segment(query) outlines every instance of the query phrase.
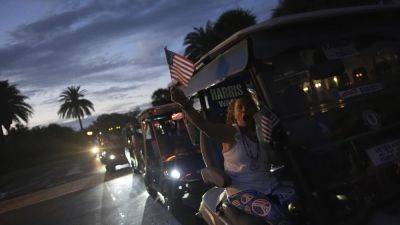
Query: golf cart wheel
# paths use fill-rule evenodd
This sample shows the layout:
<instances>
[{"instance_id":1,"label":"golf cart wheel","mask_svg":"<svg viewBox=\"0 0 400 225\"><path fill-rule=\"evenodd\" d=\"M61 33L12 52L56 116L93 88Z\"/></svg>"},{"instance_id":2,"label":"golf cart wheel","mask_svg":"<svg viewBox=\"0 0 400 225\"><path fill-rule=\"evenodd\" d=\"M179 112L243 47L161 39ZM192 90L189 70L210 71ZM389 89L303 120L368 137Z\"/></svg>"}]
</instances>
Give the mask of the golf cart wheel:
<instances>
[{"instance_id":1,"label":"golf cart wheel","mask_svg":"<svg viewBox=\"0 0 400 225\"><path fill-rule=\"evenodd\" d=\"M106 166L106 171L109 172L114 172L115 170L115 165L109 164L107 165Z\"/></svg>"}]
</instances>

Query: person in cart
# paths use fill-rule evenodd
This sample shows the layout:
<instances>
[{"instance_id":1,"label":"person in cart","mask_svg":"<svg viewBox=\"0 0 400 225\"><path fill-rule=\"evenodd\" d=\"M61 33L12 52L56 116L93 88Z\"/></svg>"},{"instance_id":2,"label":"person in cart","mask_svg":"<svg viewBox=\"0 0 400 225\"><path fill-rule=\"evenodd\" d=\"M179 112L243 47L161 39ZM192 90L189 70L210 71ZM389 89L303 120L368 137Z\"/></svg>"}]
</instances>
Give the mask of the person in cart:
<instances>
[{"instance_id":1,"label":"person in cart","mask_svg":"<svg viewBox=\"0 0 400 225\"><path fill-rule=\"evenodd\" d=\"M261 151L257 138L255 124L253 118L257 112L257 108L250 96L246 95L231 102L228 108L226 124L212 123L202 118L197 111L192 108L188 100L182 91L175 87L171 91L172 100L181 105L188 119L202 131L211 137L222 143L222 151L224 159L224 170L228 174L232 181L232 185L226 188L228 199L233 205L249 214L255 215L261 217L270 222L277 224L287 220L284 211L281 207L295 200L295 194L294 189L290 186L280 184L275 176L274 176L265 168L268 160L265 151Z\"/></svg>"}]
</instances>

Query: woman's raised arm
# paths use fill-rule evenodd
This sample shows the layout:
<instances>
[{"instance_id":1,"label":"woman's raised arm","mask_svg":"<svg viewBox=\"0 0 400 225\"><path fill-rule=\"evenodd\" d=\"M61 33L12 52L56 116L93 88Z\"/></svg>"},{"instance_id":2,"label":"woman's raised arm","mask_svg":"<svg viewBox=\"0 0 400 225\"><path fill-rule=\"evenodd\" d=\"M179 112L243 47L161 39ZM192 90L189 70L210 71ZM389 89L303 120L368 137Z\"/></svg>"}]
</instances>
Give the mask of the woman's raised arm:
<instances>
[{"instance_id":1,"label":"woman's raised arm","mask_svg":"<svg viewBox=\"0 0 400 225\"><path fill-rule=\"evenodd\" d=\"M192 107L188 99L185 95L180 89L176 87L171 87L171 99L182 106L182 108L190 122L191 122L208 136L214 138L218 141L224 143L234 143L235 141L234 136L236 132L236 128L231 125L218 123L213 123L206 120Z\"/></svg>"}]
</instances>

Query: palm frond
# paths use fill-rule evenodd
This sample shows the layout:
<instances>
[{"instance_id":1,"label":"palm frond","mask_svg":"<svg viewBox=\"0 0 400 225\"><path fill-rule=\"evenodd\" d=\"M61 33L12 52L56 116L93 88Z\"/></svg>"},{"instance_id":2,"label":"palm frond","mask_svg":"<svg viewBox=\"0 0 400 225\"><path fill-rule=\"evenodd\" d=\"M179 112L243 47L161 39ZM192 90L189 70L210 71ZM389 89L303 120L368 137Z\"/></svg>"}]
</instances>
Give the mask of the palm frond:
<instances>
[{"instance_id":1,"label":"palm frond","mask_svg":"<svg viewBox=\"0 0 400 225\"><path fill-rule=\"evenodd\" d=\"M232 35L236 32L249 26L256 24L256 17L250 11L239 8L240 9L231 10L224 12L218 19L215 24L209 21L207 23L204 27L194 27L192 32L189 33L185 36L184 41L185 51L184 55L188 58L193 61L197 61L205 54L211 50L227 38Z\"/></svg>"},{"instance_id":2,"label":"palm frond","mask_svg":"<svg viewBox=\"0 0 400 225\"><path fill-rule=\"evenodd\" d=\"M8 129L12 122L28 122L29 118L33 113L33 108L29 104L25 102L28 97L21 94L18 88L14 85L9 84L8 80L0 81L0 127L3 126Z\"/></svg>"},{"instance_id":3,"label":"palm frond","mask_svg":"<svg viewBox=\"0 0 400 225\"><path fill-rule=\"evenodd\" d=\"M63 90L59 96L59 97L58 101L62 103L58 112L58 115L62 118L82 118L86 115L91 115L91 111L94 111L94 107L92 102L88 100L83 98L87 92L84 88L82 90L80 86L71 86Z\"/></svg>"}]
</instances>

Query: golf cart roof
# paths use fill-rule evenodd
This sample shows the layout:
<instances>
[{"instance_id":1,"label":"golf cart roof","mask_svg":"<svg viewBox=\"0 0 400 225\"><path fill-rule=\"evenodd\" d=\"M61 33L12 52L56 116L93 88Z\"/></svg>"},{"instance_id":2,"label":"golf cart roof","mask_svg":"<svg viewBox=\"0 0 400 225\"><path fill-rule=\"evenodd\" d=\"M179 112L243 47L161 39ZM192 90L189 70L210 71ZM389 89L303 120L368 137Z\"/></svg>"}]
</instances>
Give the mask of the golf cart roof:
<instances>
[{"instance_id":1,"label":"golf cart roof","mask_svg":"<svg viewBox=\"0 0 400 225\"><path fill-rule=\"evenodd\" d=\"M178 104L174 103L168 103L170 104L166 104L159 106L149 108L143 111L139 116L140 121L146 120L146 119L150 118L167 114L176 112L181 110Z\"/></svg>"},{"instance_id":2,"label":"golf cart roof","mask_svg":"<svg viewBox=\"0 0 400 225\"><path fill-rule=\"evenodd\" d=\"M315 23L321 21L326 21L333 22L338 18L350 17L355 18L362 16L377 15L377 16L400 15L400 4L394 5L378 5L342 8L323 10L303 13L274 18L244 29L236 33L207 53L196 63L196 70L187 88L183 88L186 95L190 96L201 90L209 87L224 80L226 78L232 75L237 74L247 68L249 57L249 51L257 51L256 46L252 46L253 49L249 50L248 39L258 33L268 33L282 28L291 27L295 28L300 25ZM370 21L362 21L364 25ZM282 46L275 46L276 49ZM316 24L315 28L320 28Z\"/></svg>"}]
</instances>

